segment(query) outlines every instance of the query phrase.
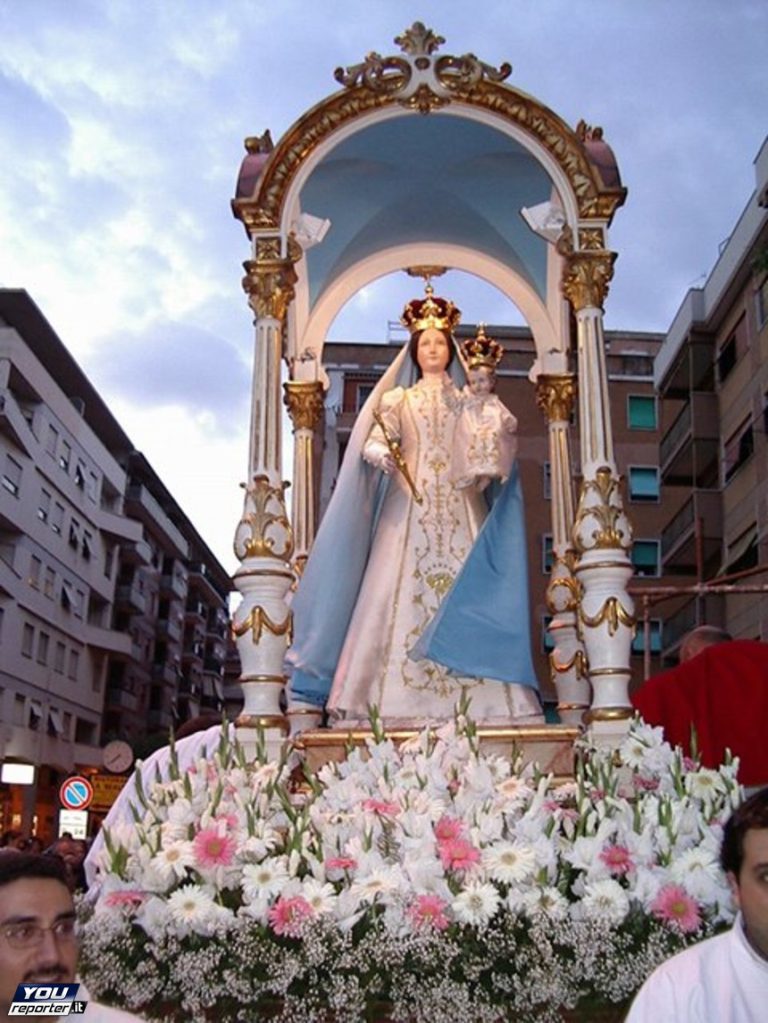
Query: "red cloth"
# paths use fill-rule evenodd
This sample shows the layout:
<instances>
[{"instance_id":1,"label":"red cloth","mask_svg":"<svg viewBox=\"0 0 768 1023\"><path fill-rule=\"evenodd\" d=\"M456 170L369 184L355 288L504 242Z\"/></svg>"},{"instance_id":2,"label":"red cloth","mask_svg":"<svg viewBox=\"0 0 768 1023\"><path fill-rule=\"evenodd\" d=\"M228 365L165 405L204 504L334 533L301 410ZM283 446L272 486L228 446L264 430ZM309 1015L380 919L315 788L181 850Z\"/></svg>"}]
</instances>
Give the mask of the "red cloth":
<instances>
[{"instance_id":1,"label":"red cloth","mask_svg":"<svg viewBox=\"0 0 768 1023\"><path fill-rule=\"evenodd\" d=\"M726 748L740 758L739 781L748 786L768 784L768 644L754 641L736 640L708 647L694 658L646 681L633 696L633 704L647 723L664 726L666 740L690 753L690 726L695 725L700 757L704 766L716 767L723 763Z\"/></svg>"}]
</instances>

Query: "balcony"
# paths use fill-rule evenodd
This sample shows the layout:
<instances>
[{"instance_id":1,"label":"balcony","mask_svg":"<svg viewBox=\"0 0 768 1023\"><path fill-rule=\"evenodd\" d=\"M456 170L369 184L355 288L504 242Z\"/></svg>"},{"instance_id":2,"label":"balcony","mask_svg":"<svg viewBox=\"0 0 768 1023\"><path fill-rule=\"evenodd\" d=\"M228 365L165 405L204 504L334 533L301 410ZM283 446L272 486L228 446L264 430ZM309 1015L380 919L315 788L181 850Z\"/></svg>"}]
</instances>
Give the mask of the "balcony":
<instances>
[{"instance_id":1,"label":"balcony","mask_svg":"<svg viewBox=\"0 0 768 1023\"><path fill-rule=\"evenodd\" d=\"M126 611L129 613L145 613L146 609L146 597L135 581L134 583L121 584L116 588L115 601L116 609Z\"/></svg>"},{"instance_id":2,"label":"balcony","mask_svg":"<svg viewBox=\"0 0 768 1023\"><path fill-rule=\"evenodd\" d=\"M215 583L211 572L203 561L189 564L189 589L198 593L210 604L219 604L225 599L230 589L228 585L223 594Z\"/></svg>"},{"instance_id":3,"label":"balcony","mask_svg":"<svg viewBox=\"0 0 768 1023\"><path fill-rule=\"evenodd\" d=\"M158 619L156 626L156 636L166 639L172 642L180 643L182 639L183 631L182 623L176 617L164 618Z\"/></svg>"},{"instance_id":4,"label":"balcony","mask_svg":"<svg viewBox=\"0 0 768 1023\"><path fill-rule=\"evenodd\" d=\"M149 544L142 537L129 544L120 544L120 560L121 564L132 565L139 567L147 567L151 565L152 561L152 550Z\"/></svg>"},{"instance_id":5,"label":"balcony","mask_svg":"<svg viewBox=\"0 0 768 1023\"><path fill-rule=\"evenodd\" d=\"M163 574L160 579L161 595L171 598L178 598L186 602L188 587L187 578L185 574L177 570L170 573Z\"/></svg>"},{"instance_id":6,"label":"balcony","mask_svg":"<svg viewBox=\"0 0 768 1023\"><path fill-rule=\"evenodd\" d=\"M717 394L705 392L692 392L688 401L661 440L660 449L661 472L663 482L669 484L691 484L702 487L717 481L717 464L719 449L719 416Z\"/></svg>"},{"instance_id":7,"label":"balcony","mask_svg":"<svg viewBox=\"0 0 768 1023\"><path fill-rule=\"evenodd\" d=\"M152 530L161 534L168 547L172 549L176 557L186 557L188 553L188 544L181 533L146 487L140 484L133 483L128 486L126 497L126 511L137 518Z\"/></svg>"},{"instance_id":8,"label":"balcony","mask_svg":"<svg viewBox=\"0 0 768 1023\"><path fill-rule=\"evenodd\" d=\"M160 664L155 663L152 667L152 680L156 683L162 683L177 686L179 678L179 673L176 666L168 663Z\"/></svg>"},{"instance_id":9,"label":"balcony","mask_svg":"<svg viewBox=\"0 0 768 1023\"><path fill-rule=\"evenodd\" d=\"M0 392L0 431L4 432L18 448L30 457L34 458L37 443L28 423L10 392L8 390Z\"/></svg>"},{"instance_id":10,"label":"balcony","mask_svg":"<svg viewBox=\"0 0 768 1023\"><path fill-rule=\"evenodd\" d=\"M94 520L101 531L124 542L142 542L142 528L140 523L123 515L99 507L93 512Z\"/></svg>"},{"instance_id":11,"label":"balcony","mask_svg":"<svg viewBox=\"0 0 768 1023\"><path fill-rule=\"evenodd\" d=\"M702 566L721 555L723 531L722 495L719 490L696 490L662 532L661 541L662 560L665 571L686 572L695 572L697 568L697 548L700 544Z\"/></svg>"},{"instance_id":12,"label":"balcony","mask_svg":"<svg viewBox=\"0 0 768 1023\"><path fill-rule=\"evenodd\" d=\"M129 634L88 624L83 626L83 637L86 644L90 647L126 657L132 657L134 652L132 639Z\"/></svg>"},{"instance_id":13,"label":"balcony","mask_svg":"<svg viewBox=\"0 0 768 1023\"><path fill-rule=\"evenodd\" d=\"M148 721L149 727L155 730L169 730L173 724L173 718L169 711L153 709L148 712Z\"/></svg>"},{"instance_id":14,"label":"balcony","mask_svg":"<svg viewBox=\"0 0 768 1023\"><path fill-rule=\"evenodd\" d=\"M105 703L107 708L122 709L130 711L134 713L138 713L138 697L134 694L120 688L109 686L107 690Z\"/></svg>"}]
</instances>

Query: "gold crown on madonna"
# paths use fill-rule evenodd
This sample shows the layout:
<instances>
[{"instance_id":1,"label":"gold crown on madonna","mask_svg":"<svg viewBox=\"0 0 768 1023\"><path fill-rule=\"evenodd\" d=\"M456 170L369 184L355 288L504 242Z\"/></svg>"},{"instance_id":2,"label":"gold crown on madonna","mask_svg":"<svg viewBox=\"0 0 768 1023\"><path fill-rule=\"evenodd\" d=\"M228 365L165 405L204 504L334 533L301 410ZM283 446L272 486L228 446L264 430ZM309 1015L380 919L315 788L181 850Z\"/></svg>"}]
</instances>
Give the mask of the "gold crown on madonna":
<instances>
[{"instance_id":1,"label":"gold crown on madonna","mask_svg":"<svg viewBox=\"0 0 768 1023\"><path fill-rule=\"evenodd\" d=\"M422 299L414 299L407 303L403 311L401 322L409 331L412 336L428 328L435 328L444 332L450 334L460 322L461 312L451 301L434 295L434 291L430 283L425 286L426 297Z\"/></svg>"},{"instance_id":2,"label":"gold crown on madonna","mask_svg":"<svg viewBox=\"0 0 768 1023\"><path fill-rule=\"evenodd\" d=\"M462 341L460 347L468 368L473 369L481 366L485 366L495 370L503 355L504 351L503 346L496 340L485 335L485 325L480 323L476 336Z\"/></svg>"}]
</instances>

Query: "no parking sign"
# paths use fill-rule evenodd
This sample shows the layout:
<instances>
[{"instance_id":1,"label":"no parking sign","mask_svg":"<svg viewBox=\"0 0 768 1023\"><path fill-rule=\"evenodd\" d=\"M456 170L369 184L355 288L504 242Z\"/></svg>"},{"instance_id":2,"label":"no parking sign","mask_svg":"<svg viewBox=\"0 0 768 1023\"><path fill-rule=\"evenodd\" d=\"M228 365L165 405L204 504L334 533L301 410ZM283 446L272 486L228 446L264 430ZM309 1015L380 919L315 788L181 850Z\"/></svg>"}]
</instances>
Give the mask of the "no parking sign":
<instances>
[{"instance_id":1,"label":"no parking sign","mask_svg":"<svg viewBox=\"0 0 768 1023\"><path fill-rule=\"evenodd\" d=\"M85 810L93 800L93 788L89 780L82 776L74 776L69 778L61 785L59 793L60 801L64 808L70 810Z\"/></svg>"}]
</instances>

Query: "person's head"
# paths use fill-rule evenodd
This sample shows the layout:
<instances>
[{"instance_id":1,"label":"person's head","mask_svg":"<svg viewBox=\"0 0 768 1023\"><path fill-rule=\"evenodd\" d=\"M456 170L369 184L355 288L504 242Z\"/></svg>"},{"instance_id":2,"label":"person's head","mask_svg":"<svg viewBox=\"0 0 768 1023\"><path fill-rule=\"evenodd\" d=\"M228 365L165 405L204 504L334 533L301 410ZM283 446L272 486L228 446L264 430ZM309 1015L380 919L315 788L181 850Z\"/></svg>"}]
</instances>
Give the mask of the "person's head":
<instances>
[{"instance_id":1,"label":"person's head","mask_svg":"<svg viewBox=\"0 0 768 1023\"><path fill-rule=\"evenodd\" d=\"M442 372L450 366L454 356L454 346L452 338L444 331L434 327L429 327L412 335L410 343L410 355L420 377L425 373L433 373Z\"/></svg>"},{"instance_id":2,"label":"person's head","mask_svg":"<svg viewBox=\"0 0 768 1023\"><path fill-rule=\"evenodd\" d=\"M469 368L467 374L469 386L473 394L480 396L485 396L493 393L495 389L496 377L494 370L490 367L485 365L479 365L474 367Z\"/></svg>"},{"instance_id":3,"label":"person's head","mask_svg":"<svg viewBox=\"0 0 768 1023\"><path fill-rule=\"evenodd\" d=\"M746 936L751 945L759 955L768 961L768 786L754 794L736 809L725 825L720 856L721 865L729 880L735 900L742 914Z\"/></svg>"},{"instance_id":4,"label":"person's head","mask_svg":"<svg viewBox=\"0 0 768 1023\"><path fill-rule=\"evenodd\" d=\"M78 867L84 859L87 852L79 840L75 839L69 835L62 835L53 844L50 851L57 856L59 856L69 867Z\"/></svg>"},{"instance_id":5,"label":"person's head","mask_svg":"<svg viewBox=\"0 0 768 1023\"><path fill-rule=\"evenodd\" d=\"M679 657L681 663L690 660L708 647L732 640L732 636L725 630L716 626L702 625L695 628L686 634L681 642Z\"/></svg>"},{"instance_id":6,"label":"person's head","mask_svg":"<svg viewBox=\"0 0 768 1023\"><path fill-rule=\"evenodd\" d=\"M31 836L27 841L24 848L24 852L35 854L42 854L44 850L44 844L41 838L37 836Z\"/></svg>"},{"instance_id":7,"label":"person's head","mask_svg":"<svg viewBox=\"0 0 768 1023\"><path fill-rule=\"evenodd\" d=\"M0 1014L7 1014L17 986L22 983L70 983L74 981L78 951L75 929L75 913L73 901L66 881L63 864L55 857L19 853L13 856L0 857Z\"/></svg>"}]
</instances>

